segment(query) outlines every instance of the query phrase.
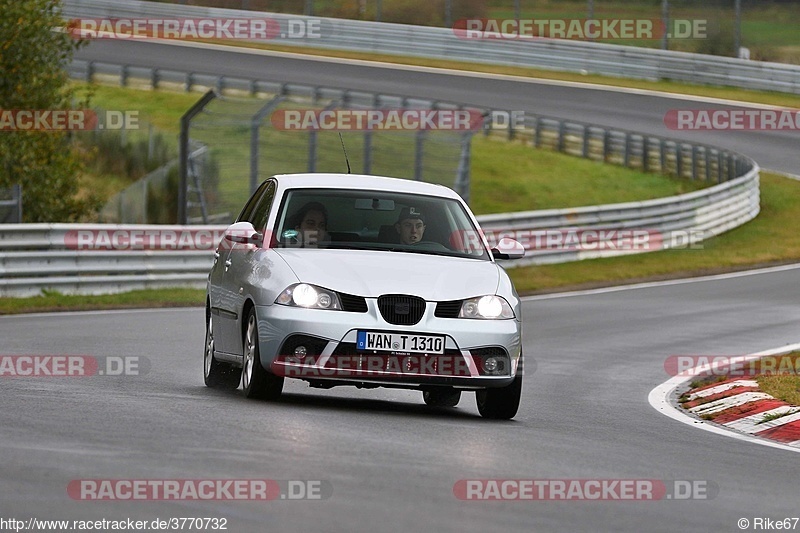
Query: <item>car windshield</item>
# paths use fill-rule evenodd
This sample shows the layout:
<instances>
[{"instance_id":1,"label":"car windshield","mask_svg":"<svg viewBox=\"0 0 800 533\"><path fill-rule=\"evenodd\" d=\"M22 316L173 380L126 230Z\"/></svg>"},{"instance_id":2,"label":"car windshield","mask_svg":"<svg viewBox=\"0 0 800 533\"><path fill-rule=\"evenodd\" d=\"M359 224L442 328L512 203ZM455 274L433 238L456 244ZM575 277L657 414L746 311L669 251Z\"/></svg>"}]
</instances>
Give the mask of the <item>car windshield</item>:
<instances>
[{"instance_id":1,"label":"car windshield","mask_svg":"<svg viewBox=\"0 0 800 533\"><path fill-rule=\"evenodd\" d=\"M461 203L453 199L393 192L320 189L296 189L287 191L277 216L274 246L297 248L323 248L365 250L377 250L461 257L486 260L490 258L477 229Z\"/></svg>"}]
</instances>

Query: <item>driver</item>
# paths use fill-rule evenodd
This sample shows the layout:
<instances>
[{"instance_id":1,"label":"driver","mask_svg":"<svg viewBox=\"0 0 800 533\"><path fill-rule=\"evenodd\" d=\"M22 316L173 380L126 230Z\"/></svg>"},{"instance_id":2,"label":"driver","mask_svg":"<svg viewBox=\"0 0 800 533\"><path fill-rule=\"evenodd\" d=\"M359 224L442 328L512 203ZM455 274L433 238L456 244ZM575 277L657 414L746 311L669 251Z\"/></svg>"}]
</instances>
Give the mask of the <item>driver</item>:
<instances>
[{"instance_id":1,"label":"driver","mask_svg":"<svg viewBox=\"0 0 800 533\"><path fill-rule=\"evenodd\" d=\"M414 207L402 208L399 218L395 225L395 228L399 235L402 244L411 245L416 244L423 240L423 236L426 228L424 214L418 209Z\"/></svg>"}]
</instances>

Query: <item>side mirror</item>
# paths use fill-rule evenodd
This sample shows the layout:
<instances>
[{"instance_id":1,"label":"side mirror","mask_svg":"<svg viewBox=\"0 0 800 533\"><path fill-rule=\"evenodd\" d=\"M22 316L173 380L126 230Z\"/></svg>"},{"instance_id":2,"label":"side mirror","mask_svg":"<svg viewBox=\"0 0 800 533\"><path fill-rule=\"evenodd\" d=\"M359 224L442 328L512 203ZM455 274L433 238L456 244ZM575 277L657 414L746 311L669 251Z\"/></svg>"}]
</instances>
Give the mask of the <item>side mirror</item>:
<instances>
[{"instance_id":1,"label":"side mirror","mask_svg":"<svg viewBox=\"0 0 800 533\"><path fill-rule=\"evenodd\" d=\"M523 258L525 254L525 248L517 241L510 238L502 238L495 247L490 250L495 259L510 260Z\"/></svg>"},{"instance_id":2,"label":"side mirror","mask_svg":"<svg viewBox=\"0 0 800 533\"><path fill-rule=\"evenodd\" d=\"M225 232L224 237L228 241L239 244L252 245L259 247L263 246L263 234L256 231L250 222L238 222L228 227Z\"/></svg>"}]
</instances>

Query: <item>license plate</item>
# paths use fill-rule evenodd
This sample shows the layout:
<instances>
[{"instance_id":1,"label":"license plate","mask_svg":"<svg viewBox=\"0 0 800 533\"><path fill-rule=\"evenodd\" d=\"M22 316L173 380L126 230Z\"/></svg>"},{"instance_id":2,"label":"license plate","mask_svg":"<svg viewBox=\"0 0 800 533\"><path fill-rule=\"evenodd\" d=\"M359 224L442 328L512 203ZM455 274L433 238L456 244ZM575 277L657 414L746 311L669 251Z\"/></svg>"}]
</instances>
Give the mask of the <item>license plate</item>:
<instances>
[{"instance_id":1,"label":"license plate","mask_svg":"<svg viewBox=\"0 0 800 533\"><path fill-rule=\"evenodd\" d=\"M436 354L444 354L445 336L427 335L421 335L394 333L362 331L358 331L357 336L357 350L364 351L398 352Z\"/></svg>"}]
</instances>

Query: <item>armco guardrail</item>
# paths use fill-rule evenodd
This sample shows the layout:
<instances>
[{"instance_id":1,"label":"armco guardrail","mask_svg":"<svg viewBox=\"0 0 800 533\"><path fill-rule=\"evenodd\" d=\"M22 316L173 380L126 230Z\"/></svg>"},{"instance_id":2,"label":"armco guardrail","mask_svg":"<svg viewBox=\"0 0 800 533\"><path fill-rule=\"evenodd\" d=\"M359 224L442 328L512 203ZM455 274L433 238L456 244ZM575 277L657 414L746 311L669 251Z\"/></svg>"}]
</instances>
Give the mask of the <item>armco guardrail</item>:
<instances>
[{"instance_id":1,"label":"armco guardrail","mask_svg":"<svg viewBox=\"0 0 800 533\"><path fill-rule=\"evenodd\" d=\"M321 20L319 35L280 40L281 45L360 51L394 55L401 55L599 74L652 80L667 79L693 83L732 86L749 89L800 93L800 66L626 46L553 39L518 40L466 39L458 37L452 29L337 19L326 19L269 13L269 17L280 24L282 34L288 34L288 20ZM130 0L120 2L116 0L65 0L64 17L77 18L113 17L118 18L185 18L266 17L266 13Z\"/></svg>"},{"instance_id":2,"label":"armco guardrail","mask_svg":"<svg viewBox=\"0 0 800 533\"><path fill-rule=\"evenodd\" d=\"M182 286L203 287L213 260L212 250L225 228L217 226L130 226L63 224L21 224L0 226L0 296L29 296L39 294L43 288L68 293L107 293L146 288ZM482 216L479 220L484 230L494 241L507 234L521 240L528 250L527 258L505 264L511 266L561 262L647 251L691 244L685 238L675 240L674 235L705 237L721 233L754 218L759 212L758 168L755 164L744 176L693 193L643 202ZM592 242L572 246L562 240L558 247L538 246L534 238L537 233L564 234L571 231L596 234ZM164 246L154 246L147 250L130 250L130 236L133 232L169 235ZM617 235L624 230L645 230L649 242L640 249L619 249ZM188 247L180 246L182 233L195 235ZM91 243L92 250L81 250L81 231ZM114 231L123 231L124 240L114 237ZM101 232L106 240L96 238ZM203 242L202 249L198 249L197 242Z\"/></svg>"}]
</instances>

